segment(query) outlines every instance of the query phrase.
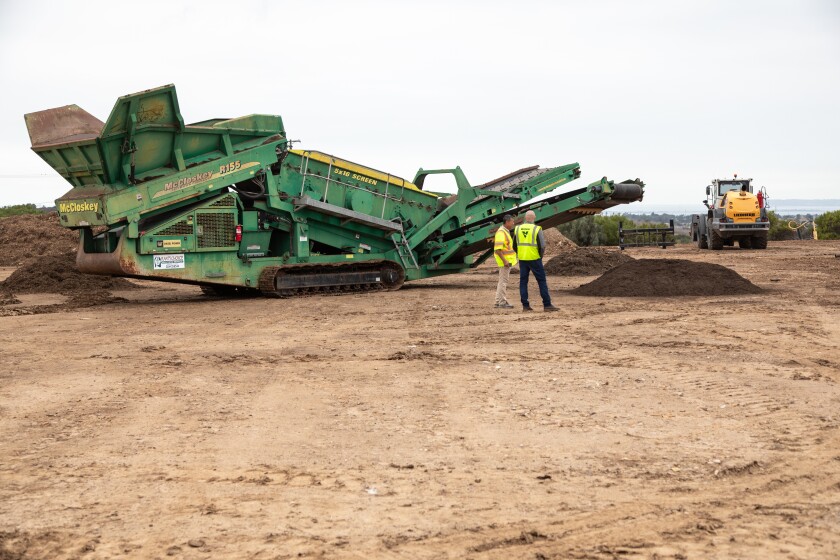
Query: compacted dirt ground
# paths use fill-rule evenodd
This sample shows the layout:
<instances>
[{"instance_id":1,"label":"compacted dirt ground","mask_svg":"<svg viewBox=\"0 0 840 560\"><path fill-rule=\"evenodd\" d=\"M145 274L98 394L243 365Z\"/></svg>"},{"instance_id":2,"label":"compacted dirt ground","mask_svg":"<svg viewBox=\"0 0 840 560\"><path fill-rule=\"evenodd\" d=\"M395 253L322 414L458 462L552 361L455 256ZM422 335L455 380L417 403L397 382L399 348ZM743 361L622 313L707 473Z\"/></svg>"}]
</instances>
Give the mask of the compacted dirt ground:
<instances>
[{"instance_id":1,"label":"compacted dirt ground","mask_svg":"<svg viewBox=\"0 0 840 560\"><path fill-rule=\"evenodd\" d=\"M57 312L0 316L0 558L416 558L535 559L838 558L840 549L840 264L840 242L772 242L767 251L699 251L691 247L633 250L634 258L675 258L723 264L765 290L760 294L693 297L608 298L575 296L569 291L595 277L552 276L549 280L557 314L493 310L495 277L486 270L406 285L400 292L284 300L206 298L196 288L144 282L146 289L119 291L99 305L75 307L61 294L21 294L3 309L55 309Z\"/></svg>"}]
</instances>

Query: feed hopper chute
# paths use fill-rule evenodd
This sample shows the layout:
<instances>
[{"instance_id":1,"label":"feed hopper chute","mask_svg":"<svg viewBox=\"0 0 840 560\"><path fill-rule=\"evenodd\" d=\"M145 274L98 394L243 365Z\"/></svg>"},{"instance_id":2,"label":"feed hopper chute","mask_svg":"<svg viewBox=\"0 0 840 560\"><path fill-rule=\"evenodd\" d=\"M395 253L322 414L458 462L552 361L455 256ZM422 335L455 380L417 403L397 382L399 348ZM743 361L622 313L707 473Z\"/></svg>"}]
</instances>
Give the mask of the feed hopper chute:
<instances>
[{"instance_id":1,"label":"feed hopper chute","mask_svg":"<svg viewBox=\"0 0 840 560\"><path fill-rule=\"evenodd\" d=\"M397 288L405 281L468 270L492 254L491 239L505 212L535 211L539 225L550 227L618 205L642 199L644 184L638 180L615 183L605 178L580 189L554 194L559 188L580 176L578 163L551 168L527 167L482 185L472 187L461 168L421 170L410 180L319 151L291 149L280 116L257 115L184 124L174 86L167 86L120 98L104 124L74 105L26 115L33 149L74 187L57 201L62 225L82 232L77 262L82 271L199 284L214 292L261 291L268 295L288 295L311 291L338 291ZM458 194L450 195L424 190L425 178L431 174L452 174Z\"/></svg>"},{"instance_id":2,"label":"feed hopper chute","mask_svg":"<svg viewBox=\"0 0 840 560\"><path fill-rule=\"evenodd\" d=\"M99 186L109 182L105 176L99 150L96 142L102 130L104 123L75 104L26 114L25 119L33 150L74 187Z\"/></svg>"}]
</instances>

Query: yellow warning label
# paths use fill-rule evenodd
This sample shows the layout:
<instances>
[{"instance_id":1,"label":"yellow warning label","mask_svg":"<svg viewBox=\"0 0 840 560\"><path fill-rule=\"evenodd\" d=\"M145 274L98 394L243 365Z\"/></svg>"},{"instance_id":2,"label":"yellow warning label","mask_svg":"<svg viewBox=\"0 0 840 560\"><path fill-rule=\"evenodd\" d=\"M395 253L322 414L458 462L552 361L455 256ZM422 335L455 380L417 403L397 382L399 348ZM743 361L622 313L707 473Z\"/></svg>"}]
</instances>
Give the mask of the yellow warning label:
<instances>
[{"instance_id":1,"label":"yellow warning label","mask_svg":"<svg viewBox=\"0 0 840 560\"><path fill-rule=\"evenodd\" d=\"M166 248L180 248L181 246L181 240L163 240L163 247Z\"/></svg>"}]
</instances>

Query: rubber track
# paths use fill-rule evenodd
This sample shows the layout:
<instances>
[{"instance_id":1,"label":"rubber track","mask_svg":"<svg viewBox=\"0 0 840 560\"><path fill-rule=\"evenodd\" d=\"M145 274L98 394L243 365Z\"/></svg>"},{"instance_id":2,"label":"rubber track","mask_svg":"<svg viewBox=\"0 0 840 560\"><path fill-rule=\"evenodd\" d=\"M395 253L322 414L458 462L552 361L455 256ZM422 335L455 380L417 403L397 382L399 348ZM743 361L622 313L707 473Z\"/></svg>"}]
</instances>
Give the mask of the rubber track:
<instances>
[{"instance_id":1,"label":"rubber track","mask_svg":"<svg viewBox=\"0 0 840 560\"><path fill-rule=\"evenodd\" d=\"M262 271L259 281L259 290L264 296L281 298L296 297L306 297L318 295L342 295L352 293L360 293L398 290L405 281L405 274L403 270L398 264L388 261L369 261L364 263L342 264L327 264L323 263L301 264L267 267ZM326 273L332 273L345 271L350 272L365 270L384 270L390 268L399 272L400 280L394 285L390 286L380 283L353 284L338 286L321 286L276 290L274 281L278 272L289 273L312 273L320 270Z\"/></svg>"}]
</instances>

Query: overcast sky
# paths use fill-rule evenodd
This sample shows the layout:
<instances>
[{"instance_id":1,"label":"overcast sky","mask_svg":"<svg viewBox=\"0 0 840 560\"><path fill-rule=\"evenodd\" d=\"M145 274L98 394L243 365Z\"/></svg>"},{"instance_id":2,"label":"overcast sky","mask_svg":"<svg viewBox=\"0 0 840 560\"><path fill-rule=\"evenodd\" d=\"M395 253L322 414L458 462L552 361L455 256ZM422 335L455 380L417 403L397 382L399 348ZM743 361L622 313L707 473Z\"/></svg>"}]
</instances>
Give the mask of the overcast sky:
<instances>
[{"instance_id":1,"label":"overcast sky","mask_svg":"<svg viewBox=\"0 0 840 560\"><path fill-rule=\"evenodd\" d=\"M30 150L23 113L75 103L104 121L118 96L170 83L175 83L186 122L256 113L281 114L289 137L302 140L300 147L320 150L410 178L418 168L461 167L474 185L527 165L553 166L579 161L584 172L576 187L606 176L618 180L639 177L647 183L646 202L697 209L709 179L737 174L754 178L776 198L840 198L840 0L729 1L411 2L226 1L58 2L0 0L0 75L3 83L0 115L0 204L50 203L70 187Z\"/></svg>"}]
</instances>

